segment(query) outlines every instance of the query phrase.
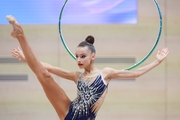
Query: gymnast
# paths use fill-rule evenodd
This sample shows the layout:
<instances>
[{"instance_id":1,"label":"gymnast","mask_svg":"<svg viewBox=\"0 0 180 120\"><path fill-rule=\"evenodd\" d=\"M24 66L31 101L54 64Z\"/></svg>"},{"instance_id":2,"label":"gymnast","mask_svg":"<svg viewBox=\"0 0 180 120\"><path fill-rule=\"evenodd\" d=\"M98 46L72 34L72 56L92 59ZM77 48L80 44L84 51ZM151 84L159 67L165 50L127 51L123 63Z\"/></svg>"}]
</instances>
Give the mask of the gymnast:
<instances>
[{"instance_id":1,"label":"gymnast","mask_svg":"<svg viewBox=\"0 0 180 120\"><path fill-rule=\"evenodd\" d=\"M133 78L137 78L141 76L151 70L157 66L165 59L169 52L168 48L165 48L157 52L155 61L145 66L135 70L130 70L132 71L121 69L123 70L117 70L112 68L106 67L101 70L97 69L94 65L94 61L96 57L96 51L93 45L94 41L94 37L90 35L83 41L78 45L75 52L77 65L78 65L80 69L84 69L84 72L73 71L69 71L56 67L50 65L46 63L40 62L33 52L30 46L23 30L21 26L13 16L7 16L8 21L13 27L13 31L11 32L11 36L17 39L21 47L21 49L18 47L13 49L12 56L18 59L22 62L26 62L31 69L35 74L37 78L42 86L45 93L50 102L53 106L61 120L95 120L97 114L100 108L101 107L106 96L108 85L112 79ZM53 74L65 79L73 81L77 86L77 96L72 102L68 97L64 91L54 80L50 74Z\"/></svg>"}]
</instances>

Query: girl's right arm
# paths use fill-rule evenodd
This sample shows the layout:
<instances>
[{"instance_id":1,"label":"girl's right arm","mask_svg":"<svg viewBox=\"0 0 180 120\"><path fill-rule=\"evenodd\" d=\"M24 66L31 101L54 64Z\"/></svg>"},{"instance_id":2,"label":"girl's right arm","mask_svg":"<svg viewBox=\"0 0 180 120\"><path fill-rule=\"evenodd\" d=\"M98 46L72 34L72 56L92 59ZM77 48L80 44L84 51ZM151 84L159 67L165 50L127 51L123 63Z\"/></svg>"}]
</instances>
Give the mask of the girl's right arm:
<instances>
[{"instance_id":1,"label":"girl's right arm","mask_svg":"<svg viewBox=\"0 0 180 120\"><path fill-rule=\"evenodd\" d=\"M70 71L65 70L61 68L53 66L47 63L41 62L42 65L51 73L62 78L74 81L76 83L78 78L80 74L80 72Z\"/></svg>"},{"instance_id":2,"label":"girl's right arm","mask_svg":"<svg viewBox=\"0 0 180 120\"><path fill-rule=\"evenodd\" d=\"M75 82L77 82L77 77L78 77L80 73L79 72L69 71L56 67L44 62L41 62L42 65L51 73L65 79L71 80ZM19 47L15 48L14 48L12 52L12 56L18 59L19 61L24 62L26 63L26 59L22 51Z\"/></svg>"}]
</instances>

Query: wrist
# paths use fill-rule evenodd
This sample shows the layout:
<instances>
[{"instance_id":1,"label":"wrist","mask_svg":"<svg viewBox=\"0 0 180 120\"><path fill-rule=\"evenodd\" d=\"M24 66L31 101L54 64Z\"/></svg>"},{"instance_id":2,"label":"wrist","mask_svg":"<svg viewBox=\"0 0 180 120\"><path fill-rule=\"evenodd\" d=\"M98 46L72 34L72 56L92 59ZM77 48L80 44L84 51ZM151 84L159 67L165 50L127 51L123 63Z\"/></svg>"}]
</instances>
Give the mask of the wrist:
<instances>
[{"instance_id":1,"label":"wrist","mask_svg":"<svg viewBox=\"0 0 180 120\"><path fill-rule=\"evenodd\" d=\"M155 61L158 66L162 61L161 61L157 59Z\"/></svg>"}]
</instances>

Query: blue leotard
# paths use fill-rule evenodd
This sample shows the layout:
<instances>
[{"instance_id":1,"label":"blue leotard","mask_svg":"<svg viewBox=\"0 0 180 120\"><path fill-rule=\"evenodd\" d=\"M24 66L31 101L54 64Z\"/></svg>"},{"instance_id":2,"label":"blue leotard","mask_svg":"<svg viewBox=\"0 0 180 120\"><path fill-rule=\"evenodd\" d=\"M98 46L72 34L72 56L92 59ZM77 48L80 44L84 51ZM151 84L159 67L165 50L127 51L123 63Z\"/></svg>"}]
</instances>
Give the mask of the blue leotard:
<instances>
[{"instance_id":1,"label":"blue leotard","mask_svg":"<svg viewBox=\"0 0 180 120\"><path fill-rule=\"evenodd\" d=\"M78 81L77 86L77 98L71 102L68 113L65 118L65 120L95 120L96 114L95 110L93 108L95 102L101 97L105 90L106 90L107 86L104 82L101 74L99 74L95 80L90 84L90 80L83 81L82 78L82 74L81 74Z\"/></svg>"}]
</instances>

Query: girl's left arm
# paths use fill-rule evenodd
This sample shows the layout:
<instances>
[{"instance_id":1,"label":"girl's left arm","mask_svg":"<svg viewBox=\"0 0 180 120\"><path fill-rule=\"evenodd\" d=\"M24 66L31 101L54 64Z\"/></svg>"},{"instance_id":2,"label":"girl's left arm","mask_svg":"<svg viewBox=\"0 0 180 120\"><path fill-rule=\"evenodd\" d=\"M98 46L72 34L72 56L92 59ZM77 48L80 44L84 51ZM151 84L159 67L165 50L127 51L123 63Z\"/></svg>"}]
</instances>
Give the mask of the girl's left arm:
<instances>
[{"instance_id":1,"label":"girl's left arm","mask_svg":"<svg viewBox=\"0 0 180 120\"><path fill-rule=\"evenodd\" d=\"M160 64L167 56L169 52L168 48L165 48L163 49L156 54L156 60L149 64L145 66L138 69L132 71L124 70L117 70L110 68L106 68L102 71L104 71L106 75L106 79L110 80L113 79L130 78L137 78L148 72Z\"/></svg>"}]
</instances>

